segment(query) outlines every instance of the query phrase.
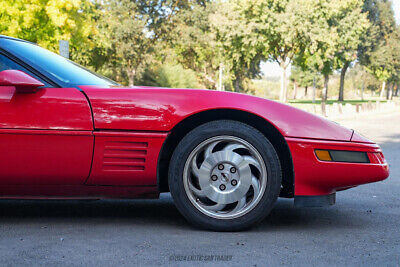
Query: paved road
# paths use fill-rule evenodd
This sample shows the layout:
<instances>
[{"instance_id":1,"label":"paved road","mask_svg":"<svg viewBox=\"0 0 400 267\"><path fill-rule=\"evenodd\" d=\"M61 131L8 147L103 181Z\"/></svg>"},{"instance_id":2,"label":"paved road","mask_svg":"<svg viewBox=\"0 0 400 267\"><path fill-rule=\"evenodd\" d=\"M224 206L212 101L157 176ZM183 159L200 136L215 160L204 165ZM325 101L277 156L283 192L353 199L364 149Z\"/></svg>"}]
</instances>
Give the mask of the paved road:
<instances>
[{"instance_id":1,"label":"paved road","mask_svg":"<svg viewBox=\"0 0 400 267\"><path fill-rule=\"evenodd\" d=\"M189 226L175 208L169 195L163 195L161 200L137 201L99 201L93 202L71 201L0 201L0 266L33 265L84 265L97 266L178 264L183 265L201 265L205 262L170 261L170 256L223 255L233 256L230 261L213 261L212 264L240 266L312 265L316 266L369 265L400 266L400 167L398 163L400 159L400 114L384 115L341 120L340 123L358 130L365 135L374 139L380 143L391 166L391 177L383 182L363 186L337 194L337 204L331 207L316 209L294 209L292 200L280 199L272 213L260 226L247 232L235 233L220 233L200 231Z\"/></svg>"}]
</instances>

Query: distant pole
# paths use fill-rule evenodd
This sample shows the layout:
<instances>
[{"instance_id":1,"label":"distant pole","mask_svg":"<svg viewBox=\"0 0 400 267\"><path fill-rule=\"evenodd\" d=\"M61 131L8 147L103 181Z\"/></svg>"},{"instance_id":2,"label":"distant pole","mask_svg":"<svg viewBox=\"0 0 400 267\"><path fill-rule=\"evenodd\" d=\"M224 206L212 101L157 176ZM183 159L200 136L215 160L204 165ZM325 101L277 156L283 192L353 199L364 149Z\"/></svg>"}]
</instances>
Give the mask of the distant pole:
<instances>
[{"instance_id":1,"label":"distant pole","mask_svg":"<svg viewBox=\"0 0 400 267\"><path fill-rule=\"evenodd\" d=\"M223 89L223 72L224 68L222 64L222 62L219 67L219 83L217 89L217 90L222 91Z\"/></svg>"},{"instance_id":2,"label":"distant pole","mask_svg":"<svg viewBox=\"0 0 400 267\"><path fill-rule=\"evenodd\" d=\"M363 102L364 98L364 86L365 88L364 80L362 81L361 94L361 99Z\"/></svg>"},{"instance_id":3,"label":"distant pole","mask_svg":"<svg viewBox=\"0 0 400 267\"><path fill-rule=\"evenodd\" d=\"M64 57L68 59L69 57L69 41L65 40L59 40L59 54Z\"/></svg>"},{"instance_id":4,"label":"distant pole","mask_svg":"<svg viewBox=\"0 0 400 267\"><path fill-rule=\"evenodd\" d=\"M316 80L315 75L313 81L313 86L312 99L312 103L313 103L317 102L315 101L316 95Z\"/></svg>"}]
</instances>

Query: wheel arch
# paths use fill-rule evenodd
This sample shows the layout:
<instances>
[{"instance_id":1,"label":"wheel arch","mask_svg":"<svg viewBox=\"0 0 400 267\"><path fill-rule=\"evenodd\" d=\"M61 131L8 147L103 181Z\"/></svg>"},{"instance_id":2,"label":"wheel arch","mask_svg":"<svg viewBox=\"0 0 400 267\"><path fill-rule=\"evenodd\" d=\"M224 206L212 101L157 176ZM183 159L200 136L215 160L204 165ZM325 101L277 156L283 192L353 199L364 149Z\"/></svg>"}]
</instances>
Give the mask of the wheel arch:
<instances>
[{"instance_id":1,"label":"wheel arch","mask_svg":"<svg viewBox=\"0 0 400 267\"><path fill-rule=\"evenodd\" d=\"M168 192L168 171L170 160L175 149L181 139L190 131L200 125L210 121L219 120L232 120L241 122L249 125L257 129L267 137L274 147L279 157L282 170L282 184L281 197L294 197L294 171L291 153L287 144L283 136L275 126L265 119L255 114L245 111L233 109L213 109L211 110L203 111L190 116L181 121L172 129L170 134L167 138L163 145L159 155L157 169L157 181L160 192Z\"/></svg>"}]
</instances>

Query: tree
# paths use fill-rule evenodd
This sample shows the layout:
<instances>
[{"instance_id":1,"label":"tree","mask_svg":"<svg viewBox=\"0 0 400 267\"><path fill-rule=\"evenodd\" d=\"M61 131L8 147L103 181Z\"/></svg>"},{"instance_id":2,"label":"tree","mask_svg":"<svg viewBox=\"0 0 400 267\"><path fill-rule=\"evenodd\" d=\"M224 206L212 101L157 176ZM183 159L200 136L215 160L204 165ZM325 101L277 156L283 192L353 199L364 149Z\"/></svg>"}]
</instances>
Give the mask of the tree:
<instances>
[{"instance_id":1,"label":"tree","mask_svg":"<svg viewBox=\"0 0 400 267\"><path fill-rule=\"evenodd\" d=\"M229 11L231 15L229 20L226 24L230 25L227 35L233 40L229 44L234 47L238 45L240 51L246 51L247 55L250 55L250 59L259 58L263 58L277 62L281 68L281 87L280 100L285 102L287 98L286 74L287 68L296 54L302 51L309 43L309 36L307 32L307 26L313 22L309 18L314 11L316 1L306 0L297 1L291 0L278 1L274 0L243 0L241 1L226 2L226 6L233 5L233 12ZM249 57L239 57L240 60L250 62ZM231 23L232 19L238 23Z\"/></svg>"},{"instance_id":2,"label":"tree","mask_svg":"<svg viewBox=\"0 0 400 267\"><path fill-rule=\"evenodd\" d=\"M357 39L360 38L360 33L364 28L362 27L358 30L354 31L349 28L353 25L348 25L351 21L355 22L360 6L358 0L345 0L341 1L313 1L315 6L313 14L309 14L309 19L314 23L308 25L308 29L305 31L309 34L310 43L305 50L297 55L296 60L297 64L303 68L309 68L322 74L324 78L324 84L322 94L322 110L325 115L325 104L328 97L328 90L329 78L335 69L342 67L343 79L348 66L341 66L342 63L351 61L352 53L347 54L346 50L352 43L353 49L358 42Z\"/></svg>"},{"instance_id":3,"label":"tree","mask_svg":"<svg viewBox=\"0 0 400 267\"><path fill-rule=\"evenodd\" d=\"M361 100L364 100L364 93L367 91L374 92L379 89L380 85L380 82L375 78L376 77L364 68L366 67L362 66L359 62L355 63L346 76L348 81L352 84L353 88L357 88L359 91Z\"/></svg>"},{"instance_id":4,"label":"tree","mask_svg":"<svg viewBox=\"0 0 400 267\"><path fill-rule=\"evenodd\" d=\"M365 66L367 70L373 74L382 84L380 96L383 97L386 87L386 82L396 73L397 65L396 67L397 58L399 55L397 50L398 48L399 38L398 29L396 29L396 24L392 7L390 1L386 0L366 0L363 8L365 12L368 12L368 18L372 25L367 34L364 38L358 52L361 64Z\"/></svg>"},{"instance_id":5,"label":"tree","mask_svg":"<svg viewBox=\"0 0 400 267\"><path fill-rule=\"evenodd\" d=\"M234 88L237 93L244 89L244 79L249 78L256 77L260 72L259 66L262 59L264 59L262 55L262 50L263 44L258 35L254 34L256 30L254 25L247 23L243 16L243 12L240 1L237 0L233 1L219 2L215 8L216 11L210 15L210 20L218 42L218 46L221 50L223 55L225 68L231 75L234 82Z\"/></svg>"},{"instance_id":6,"label":"tree","mask_svg":"<svg viewBox=\"0 0 400 267\"><path fill-rule=\"evenodd\" d=\"M389 80L394 80L400 68L400 34L396 31L389 34L385 40L381 44L381 46L377 47L370 55L370 61L367 68L382 84L382 88L381 90L380 97L383 98L385 90L386 84Z\"/></svg>"},{"instance_id":7,"label":"tree","mask_svg":"<svg viewBox=\"0 0 400 267\"><path fill-rule=\"evenodd\" d=\"M9 0L2 0L0 7L0 34L2 34L30 41L55 52L58 51L59 40L69 40L72 58L79 61L86 61L81 51L97 45L92 38L97 32L93 19L94 9L93 3L89 1L73 0L21 0L17 1Z\"/></svg>"},{"instance_id":8,"label":"tree","mask_svg":"<svg viewBox=\"0 0 400 267\"><path fill-rule=\"evenodd\" d=\"M165 65L160 67L157 74L157 85L162 87L183 88L193 88L197 87L197 80L196 75L194 71L188 69L184 69L181 65Z\"/></svg>"},{"instance_id":9,"label":"tree","mask_svg":"<svg viewBox=\"0 0 400 267\"><path fill-rule=\"evenodd\" d=\"M184 68L193 70L197 73L200 80L203 85L208 88L216 88L217 82L217 74L220 64L224 62L221 51L218 46L215 33L212 28L209 16L214 12L215 5L206 5L194 3L188 8L182 8L171 20L171 26L168 34L167 49L163 51L163 55L164 61L174 61L182 65Z\"/></svg>"},{"instance_id":10,"label":"tree","mask_svg":"<svg viewBox=\"0 0 400 267\"><path fill-rule=\"evenodd\" d=\"M305 90L304 95L308 95L308 88L314 86L314 81L319 84L320 80L319 77L321 76L317 73L309 69L302 69L302 68L295 65L292 65L291 74L290 79L294 82L296 82L299 86Z\"/></svg>"},{"instance_id":11,"label":"tree","mask_svg":"<svg viewBox=\"0 0 400 267\"><path fill-rule=\"evenodd\" d=\"M152 35L148 30L147 26L149 22L149 16L140 13L138 6L136 1L124 0L108 0L101 6L102 14L99 20L99 30L106 36L108 51L107 56L109 60L108 67L114 70L112 76L117 80L122 81L127 78L129 86L134 86L136 78L140 77L146 65L151 59L152 52L154 48L154 39Z\"/></svg>"},{"instance_id":12,"label":"tree","mask_svg":"<svg viewBox=\"0 0 400 267\"><path fill-rule=\"evenodd\" d=\"M336 61L335 58L338 36L337 30L332 19L335 15L339 6L336 2L324 1L314 1L315 5L313 9L314 11L309 18L314 23L310 24L307 24L307 31L311 41L307 48L296 56L296 64L304 69L311 69L312 71L321 73L324 78L322 96L322 106L323 114L325 114L325 104L328 94L328 88L329 76L335 68Z\"/></svg>"},{"instance_id":13,"label":"tree","mask_svg":"<svg viewBox=\"0 0 400 267\"><path fill-rule=\"evenodd\" d=\"M367 18L367 13L362 13L363 1L361 0L348 0L346 1L342 1L339 11L333 18L334 20L333 24L336 26L338 35L336 51L335 57L338 59L337 66L341 69L340 78L340 83L338 101L344 101L344 82L346 73L351 63L357 59L357 53L359 45L361 44L362 38L366 33L371 25Z\"/></svg>"}]
</instances>

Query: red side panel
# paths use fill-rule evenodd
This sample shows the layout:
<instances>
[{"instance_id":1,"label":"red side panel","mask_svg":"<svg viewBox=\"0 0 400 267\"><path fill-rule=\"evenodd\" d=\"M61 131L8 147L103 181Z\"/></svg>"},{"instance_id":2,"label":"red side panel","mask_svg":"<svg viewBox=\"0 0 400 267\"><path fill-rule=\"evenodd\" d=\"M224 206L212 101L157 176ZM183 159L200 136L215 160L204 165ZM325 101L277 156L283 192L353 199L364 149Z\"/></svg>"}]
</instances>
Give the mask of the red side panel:
<instances>
[{"instance_id":1,"label":"red side panel","mask_svg":"<svg viewBox=\"0 0 400 267\"><path fill-rule=\"evenodd\" d=\"M75 88L43 88L34 93L17 93L14 87L6 86L0 86L0 152L0 184L17 185L37 185L84 184L88 177L91 165L93 149L93 122L90 107L83 93Z\"/></svg>"},{"instance_id":2,"label":"red side panel","mask_svg":"<svg viewBox=\"0 0 400 267\"><path fill-rule=\"evenodd\" d=\"M389 170L388 165L384 159L379 146L375 144L371 144L347 142L338 142L315 140L311 140L292 138L285 138L291 151L293 160L295 177L295 195L303 196L322 195L327 195L339 190L363 184L375 182L383 180L387 178L389 174ZM315 149L326 149L356 151L363 151L368 153L371 163L351 163L329 162L318 160L315 154Z\"/></svg>"},{"instance_id":3,"label":"red side panel","mask_svg":"<svg viewBox=\"0 0 400 267\"><path fill-rule=\"evenodd\" d=\"M153 131L169 131L178 123L189 116L202 111L217 109L233 109L246 111L257 115L267 120L281 132L283 136L319 139L349 141L353 131L343 127L333 122L284 104L242 94L208 90L153 88L138 87L130 88L99 88L92 86L81 86L89 98L93 109L95 125L96 129L107 129Z\"/></svg>"},{"instance_id":4,"label":"red side panel","mask_svg":"<svg viewBox=\"0 0 400 267\"><path fill-rule=\"evenodd\" d=\"M93 130L93 125L90 107L83 93L75 88L46 88L40 89L35 93L20 94L15 92L15 87L7 86L0 86L0 128L29 129L67 130Z\"/></svg>"},{"instance_id":5,"label":"red side panel","mask_svg":"<svg viewBox=\"0 0 400 267\"><path fill-rule=\"evenodd\" d=\"M92 170L90 177L86 184L95 185L138 185L153 186L157 184L157 166L158 156L162 145L167 136L167 133L137 132L95 132L95 146Z\"/></svg>"},{"instance_id":6,"label":"red side panel","mask_svg":"<svg viewBox=\"0 0 400 267\"><path fill-rule=\"evenodd\" d=\"M0 164L0 184L17 185L28 185L83 184L89 174L92 156L93 146L93 139L92 132L88 131L75 131L31 130L20 130L0 129Z\"/></svg>"}]
</instances>

